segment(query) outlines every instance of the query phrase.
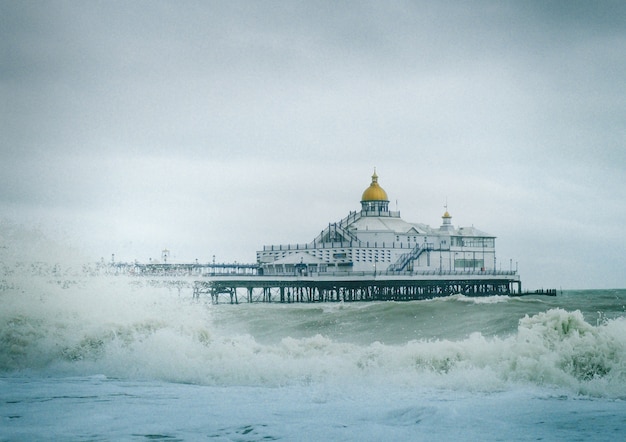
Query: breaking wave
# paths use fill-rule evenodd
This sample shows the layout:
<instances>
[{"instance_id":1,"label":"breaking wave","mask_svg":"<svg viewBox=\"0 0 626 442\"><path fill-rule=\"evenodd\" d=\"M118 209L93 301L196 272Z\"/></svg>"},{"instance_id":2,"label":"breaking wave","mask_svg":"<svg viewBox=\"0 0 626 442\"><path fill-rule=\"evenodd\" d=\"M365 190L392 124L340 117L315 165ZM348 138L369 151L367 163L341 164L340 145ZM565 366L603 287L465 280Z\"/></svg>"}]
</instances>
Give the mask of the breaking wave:
<instances>
[{"instance_id":1,"label":"breaking wave","mask_svg":"<svg viewBox=\"0 0 626 442\"><path fill-rule=\"evenodd\" d=\"M95 277L63 281L41 274L37 279L6 281L0 292L0 372L72 375L96 375L134 379L149 379L209 385L256 385L277 386L316 382L394 383L408 387L430 386L436 388L482 391L497 391L519 384L555 387L585 395L626 399L626 320L622 317L601 320L595 325L586 321L581 312L555 308L521 317L514 332L504 335L486 336L471 323L461 339L414 339L392 344L385 343L385 332L402 311L414 312L438 304L428 301L407 304L389 303L315 306L318 316L309 318L310 310L296 306L226 305L216 306L192 300L169 287L115 277ZM368 311L367 321L372 328L376 321L386 325L380 338L362 342L346 342L335 337L332 331L342 329L344 333L361 330L364 311ZM246 332L246 325L260 317L281 328L282 338L264 341L260 333ZM474 308L507 308L506 298L490 298L488 302L474 302ZM298 328L306 321L308 335L289 322L279 326L290 314L302 316ZM440 302L470 300L458 297Z\"/></svg>"}]
</instances>

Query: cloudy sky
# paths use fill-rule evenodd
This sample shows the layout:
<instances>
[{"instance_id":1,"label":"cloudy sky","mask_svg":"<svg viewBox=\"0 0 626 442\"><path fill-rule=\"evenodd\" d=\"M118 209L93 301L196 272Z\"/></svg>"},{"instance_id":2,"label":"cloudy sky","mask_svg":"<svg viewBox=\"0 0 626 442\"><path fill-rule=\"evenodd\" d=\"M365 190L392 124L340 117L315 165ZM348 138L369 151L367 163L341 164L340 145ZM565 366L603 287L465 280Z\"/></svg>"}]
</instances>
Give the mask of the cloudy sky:
<instances>
[{"instance_id":1,"label":"cloudy sky","mask_svg":"<svg viewBox=\"0 0 626 442\"><path fill-rule=\"evenodd\" d=\"M175 260L255 262L255 251L265 244L308 242L327 225L360 208L359 200L375 166L381 183L405 220L439 226L446 200L455 225L475 226L497 236L498 259L504 269L517 262L526 288L626 288L626 3L619 1L477 1L473 2L387 1L215 1L0 1L0 217L14 223L36 226L84 250L87 257L147 261L167 246Z\"/></svg>"}]
</instances>

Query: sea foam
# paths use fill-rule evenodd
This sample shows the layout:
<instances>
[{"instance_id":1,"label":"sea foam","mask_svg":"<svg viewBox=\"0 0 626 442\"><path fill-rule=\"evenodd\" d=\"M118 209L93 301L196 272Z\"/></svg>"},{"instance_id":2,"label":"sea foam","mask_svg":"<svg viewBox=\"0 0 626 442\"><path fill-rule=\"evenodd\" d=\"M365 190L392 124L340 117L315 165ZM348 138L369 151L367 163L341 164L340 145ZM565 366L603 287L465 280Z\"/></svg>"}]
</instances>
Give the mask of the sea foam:
<instances>
[{"instance_id":1,"label":"sea foam","mask_svg":"<svg viewBox=\"0 0 626 442\"><path fill-rule=\"evenodd\" d=\"M470 329L463 339L415 339L395 344L386 344L382 326L380 339L357 343L338 340L327 330L364 327L358 320L367 312L369 321L382 320L390 327L402 304L348 304L316 309L316 315L327 315L325 321L309 317L311 310L299 306L215 305L196 300L173 289L126 277L76 277L69 284L46 275L26 278L15 278L0 292L3 308L0 314L0 370L5 374L30 372L80 376L97 374L128 379L150 379L208 385L260 385L273 386L315 383L393 383L409 387L429 387L475 391L495 391L519 384L564 388L573 393L604 397L626 398L626 322L623 318L611 319L592 326L580 312L554 308L519 319L517 331L505 336L486 336ZM301 322L308 322L305 336L291 324L282 328L283 338L267 342L223 319L225 313L228 318L264 316L267 321L278 324L288 314L302 316ZM410 307L418 311L422 304L415 302Z\"/></svg>"}]
</instances>

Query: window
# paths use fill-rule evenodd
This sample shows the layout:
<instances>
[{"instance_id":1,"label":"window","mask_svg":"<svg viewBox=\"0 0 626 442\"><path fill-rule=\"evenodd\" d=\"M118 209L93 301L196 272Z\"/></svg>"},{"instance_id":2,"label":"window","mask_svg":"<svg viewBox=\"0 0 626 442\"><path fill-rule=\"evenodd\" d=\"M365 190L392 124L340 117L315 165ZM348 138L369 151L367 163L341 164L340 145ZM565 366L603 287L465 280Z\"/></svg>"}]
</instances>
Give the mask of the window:
<instances>
[{"instance_id":1,"label":"window","mask_svg":"<svg viewBox=\"0 0 626 442\"><path fill-rule=\"evenodd\" d=\"M454 264L456 269L466 269L471 270L480 269L484 268L484 259L455 259Z\"/></svg>"},{"instance_id":2,"label":"window","mask_svg":"<svg viewBox=\"0 0 626 442\"><path fill-rule=\"evenodd\" d=\"M464 247L487 248L493 248L495 245L495 238L471 237L452 237L452 246Z\"/></svg>"}]
</instances>

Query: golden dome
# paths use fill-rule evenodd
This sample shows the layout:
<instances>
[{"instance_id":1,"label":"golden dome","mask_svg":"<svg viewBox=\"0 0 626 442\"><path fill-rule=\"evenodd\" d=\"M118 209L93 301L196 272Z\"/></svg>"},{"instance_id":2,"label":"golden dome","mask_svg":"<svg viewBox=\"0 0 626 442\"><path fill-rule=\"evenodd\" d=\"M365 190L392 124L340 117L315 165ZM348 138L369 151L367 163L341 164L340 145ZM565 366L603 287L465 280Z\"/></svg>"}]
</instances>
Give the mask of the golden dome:
<instances>
[{"instance_id":1,"label":"golden dome","mask_svg":"<svg viewBox=\"0 0 626 442\"><path fill-rule=\"evenodd\" d=\"M388 197L384 189L378 185L378 177L375 171L372 177L372 181L369 187L363 192L361 201L388 201Z\"/></svg>"},{"instance_id":2,"label":"golden dome","mask_svg":"<svg viewBox=\"0 0 626 442\"><path fill-rule=\"evenodd\" d=\"M442 217L443 218L451 218L451 216L448 212L447 209L446 211Z\"/></svg>"}]
</instances>

